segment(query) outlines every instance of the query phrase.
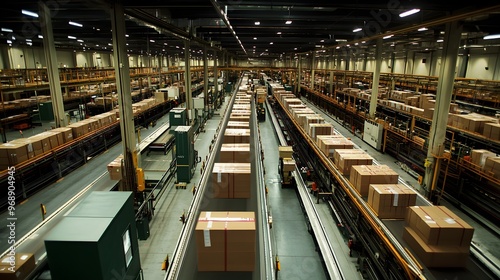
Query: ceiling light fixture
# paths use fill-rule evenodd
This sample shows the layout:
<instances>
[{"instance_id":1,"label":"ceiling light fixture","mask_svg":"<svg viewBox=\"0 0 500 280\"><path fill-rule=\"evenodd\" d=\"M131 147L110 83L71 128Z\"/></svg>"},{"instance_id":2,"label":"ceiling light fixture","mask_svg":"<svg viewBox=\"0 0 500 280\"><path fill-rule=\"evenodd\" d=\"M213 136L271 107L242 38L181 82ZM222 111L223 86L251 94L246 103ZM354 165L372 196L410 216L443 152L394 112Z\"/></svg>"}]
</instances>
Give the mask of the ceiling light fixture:
<instances>
[{"instance_id":1,"label":"ceiling light fixture","mask_svg":"<svg viewBox=\"0 0 500 280\"><path fill-rule=\"evenodd\" d=\"M12 29L6 28L1 28L1 31L4 32L12 33L14 31Z\"/></svg>"},{"instance_id":2,"label":"ceiling light fixture","mask_svg":"<svg viewBox=\"0 0 500 280\"><path fill-rule=\"evenodd\" d=\"M67 36L69 40L70 39L78 39L76 37L72 36Z\"/></svg>"},{"instance_id":3,"label":"ceiling light fixture","mask_svg":"<svg viewBox=\"0 0 500 280\"><path fill-rule=\"evenodd\" d=\"M260 23L261 22L257 21L256 20L255 25L260 25Z\"/></svg>"},{"instance_id":4,"label":"ceiling light fixture","mask_svg":"<svg viewBox=\"0 0 500 280\"><path fill-rule=\"evenodd\" d=\"M38 14L27 10L22 10L22 14L38 18Z\"/></svg>"},{"instance_id":5,"label":"ceiling light fixture","mask_svg":"<svg viewBox=\"0 0 500 280\"><path fill-rule=\"evenodd\" d=\"M288 20L284 23L288 25L292 23L292 21L290 20Z\"/></svg>"},{"instance_id":6,"label":"ceiling light fixture","mask_svg":"<svg viewBox=\"0 0 500 280\"><path fill-rule=\"evenodd\" d=\"M436 42L440 43L444 41L443 39L438 39Z\"/></svg>"},{"instance_id":7,"label":"ceiling light fixture","mask_svg":"<svg viewBox=\"0 0 500 280\"><path fill-rule=\"evenodd\" d=\"M424 27L420 28L419 27L418 31L425 31L429 29L425 27Z\"/></svg>"},{"instance_id":8,"label":"ceiling light fixture","mask_svg":"<svg viewBox=\"0 0 500 280\"><path fill-rule=\"evenodd\" d=\"M354 32L358 32L362 30L362 28L357 28L352 31Z\"/></svg>"},{"instance_id":9,"label":"ceiling light fixture","mask_svg":"<svg viewBox=\"0 0 500 280\"><path fill-rule=\"evenodd\" d=\"M500 39L500 34L491 34L493 35L488 35L483 37L484 40L496 39Z\"/></svg>"},{"instance_id":10,"label":"ceiling light fixture","mask_svg":"<svg viewBox=\"0 0 500 280\"><path fill-rule=\"evenodd\" d=\"M271 45L273 45L273 42L268 43Z\"/></svg>"},{"instance_id":11,"label":"ceiling light fixture","mask_svg":"<svg viewBox=\"0 0 500 280\"><path fill-rule=\"evenodd\" d=\"M38 35L39 40L40 39L43 39L43 36L42 35Z\"/></svg>"},{"instance_id":12,"label":"ceiling light fixture","mask_svg":"<svg viewBox=\"0 0 500 280\"><path fill-rule=\"evenodd\" d=\"M281 35L283 33L281 32L277 32L277 35Z\"/></svg>"},{"instance_id":13,"label":"ceiling light fixture","mask_svg":"<svg viewBox=\"0 0 500 280\"><path fill-rule=\"evenodd\" d=\"M420 12L420 9L413 9L406 11L399 14L400 17L406 17L413 14Z\"/></svg>"},{"instance_id":14,"label":"ceiling light fixture","mask_svg":"<svg viewBox=\"0 0 500 280\"><path fill-rule=\"evenodd\" d=\"M383 39L387 39L392 37L395 35L392 34L390 35L384 36Z\"/></svg>"},{"instance_id":15,"label":"ceiling light fixture","mask_svg":"<svg viewBox=\"0 0 500 280\"><path fill-rule=\"evenodd\" d=\"M79 23L71 21L69 21L69 24L75 26L79 27L83 27L83 25Z\"/></svg>"},{"instance_id":16,"label":"ceiling light fixture","mask_svg":"<svg viewBox=\"0 0 500 280\"><path fill-rule=\"evenodd\" d=\"M79 39L76 41L83 43L84 41L80 39Z\"/></svg>"},{"instance_id":17,"label":"ceiling light fixture","mask_svg":"<svg viewBox=\"0 0 500 280\"><path fill-rule=\"evenodd\" d=\"M254 37L253 40L257 40L257 37Z\"/></svg>"},{"instance_id":18,"label":"ceiling light fixture","mask_svg":"<svg viewBox=\"0 0 500 280\"><path fill-rule=\"evenodd\" d=\"M11 40L7 40L8 45L9 44L12 44L12 41Z\"/></svg>"},{"instance_id":19,"label":"ceiling light fixture","mask_svg":"<svg viewBox=\"0 0 500 280\"><path fill-rule=\"evenodd\" d=\"M156 40L150 39L149 42L154 43L155 41Z\"/></svg>"}]
</instances>

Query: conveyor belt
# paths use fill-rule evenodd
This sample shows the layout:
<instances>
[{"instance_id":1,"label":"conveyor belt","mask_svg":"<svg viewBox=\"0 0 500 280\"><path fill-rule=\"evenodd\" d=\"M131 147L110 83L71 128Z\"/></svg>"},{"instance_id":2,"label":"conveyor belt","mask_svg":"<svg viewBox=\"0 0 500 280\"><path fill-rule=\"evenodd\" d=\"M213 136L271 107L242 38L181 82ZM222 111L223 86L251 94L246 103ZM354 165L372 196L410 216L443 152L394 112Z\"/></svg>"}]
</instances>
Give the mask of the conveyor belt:
<instances>
[{"instance_id":1,"label":"conveyor belt","mask_svg":"<svg viewBox=\"0 0 500 280\"><path fill-rule=\"evenodd\" d=\"M260 153L256 115L253 109L251 119L252 139L250 145L256 159L252 163L252 168L256 171L251 181L252 189L250 199L213 199L208 191L207 184L211 172L204 172L197 187L197 191L189 208L186 222L181 232L171 264L164 279L274 279L274 265L270 242L267 208L265 197L265 189L262 175L262 164ZM257 240L256 265L254 272L199 272L196 267L197 262L196 243L194 239L194 229L200 211L255 211L256 215ZM223 136L236 95L233 96L225 112L214 141L214 145L208 156L205 170L212 170L216 157L217 152L221 147L223 140ZM235 89L237 91L242 81L240 80ZM256 108L253 100L251 108Z\"/></svg>"},{"instance_id":2,"label":"conveyor belt","mask_svg":"<svg viewBox=\"0 0 500 280\"><path fill-rule=\"evenodd\" d=\"M148 153L148 156L151 151L157 150L161 151L166 155L167 152L169 148L173 143L175 138L173 134L169 131L167 130L152 143L148 146L148 150L147 155Z\"/></svg>"},{"instance_id":3,"label":"conveyor belt","mask_svg":"<svg viewBox=\"0 0 500 280\"><path fill-rule=\"evenodd\" d=\"M283 109L291 122L307 142L309 147L314 151L315 155L328 170L345 192L347 196L351 201L357 207L359 212L366 218L373 231L379 236L382 241L384 246L394 255L395 260L402 268L405 272L407 278L417 278L436 277L425 268L425 276L420 270L420 266L406 250L402 244L400 238L404 222L400 221L388 224L388 220L381 220L373 213L371 209L358 193L354 189L348 180L340 174L336 167L318 148L301 127L296 122L287 110ZM417 205L430 205L430 202L420 195L417 201ZM479 269L475 263L470 262L472 267L467 268L469 273L476 273ZM481 273L476 277L483 278L488 278L487 274ZM284 108L279 99L275 98L282 108ZM394 224L397 224L398 231L393 229ZM449 275L453 275L454 271L449 270ZM406 183L400 179L400 183L406 184ZM441 270L440 275L444 275ZM474 246L470 247L473 251Z\"/></svg>"}]
</instances>

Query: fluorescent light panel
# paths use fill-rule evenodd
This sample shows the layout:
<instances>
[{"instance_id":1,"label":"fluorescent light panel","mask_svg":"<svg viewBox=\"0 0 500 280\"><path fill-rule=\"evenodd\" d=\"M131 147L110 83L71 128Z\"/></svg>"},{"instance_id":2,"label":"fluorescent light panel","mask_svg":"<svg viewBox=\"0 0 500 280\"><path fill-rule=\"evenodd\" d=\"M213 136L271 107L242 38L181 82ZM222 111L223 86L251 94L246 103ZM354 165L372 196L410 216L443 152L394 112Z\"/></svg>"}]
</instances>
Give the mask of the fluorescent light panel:
<instances>
[{"instance_id":1,"label":"fluorescent light panel","mask_svg":"<svg viewBox=\"0 0 500 280\"><path fill-rule=\"evenodd\" d=\"M69 40L70 39L78 39L76 37L72 36L67 36Z\"/></svg>"},{"instance_id":2,"label":"fluorescent light panel","mask_svg":"<svg viewBox=\"0 0 500 280\"><path fill-rule=\"evenodd\" d=\"M500 34L491 34L493 35L488 35L483 37L484 40L496 39L500 39Z\"/></svg>"},{"instance_id":3,"label":"fluorescent light panel","mask_svg":"<svg viewBox=\"0 0 500 280\"><path fill-rule=\"evenodd\" d=\"M420 28L419 27L418 31L425 31L429 29L425 27L424 27Z\"/></svg>"},{"instance_id":4,"label":"fluorescent light panel","mask_svg":"<svg viewBox=\"0 0 500 280\"><path fill-rule=\"evenodd\" d=\"M38 14L27 10L22 10L22 14L38 18Z\"/></svg>"},{"instance_id":5,"label":"fluorescent light panel","mask_svg":"<svg viewBox=\"0 0 500 280\"><path fill-rule=\"evenodd\" d=\"M83 25L79 23L71 21L69 21L69 24L75 26L79 27L83 27Z\"/></svg>"},{"instance_id":6,"label":"fluorescent light panel","mask_svg":"<svg viewBox=\"0 0 500 280\"><path fill-rule=\"evenodd\" d=\"M358 32L362 30L362 28L357 28L352 31L354 32Z\"/></svg>"},{"instance_id":7,"label":"fluorescent light panel","mask_svg":"<svg viewBox=\"0 0 500 280\"><path fill-rule=\"evenodd\" d=\"M391 34L391 35L384 36L383 39L387 39L392 37L395 36Z\"/></svg>"},{"instance_id":8,"label":"fluorescent light panel","mask_svg":"<svg viewBox=\"0 0 500 280\"><path fill-rule=\"evenodd\" d=\"M14 31L12 29L6 28L1 28L1 31L4 32L12 33Z\"/></svg>"},{"instance_id":9,"label":"fluorescent light panel","mask_svg":"<svg viewBox=\"0 0 500 280\"><path fill-rule=\"evenodd\" d=\"M288 20L284 23L287 24L291 24L293 22L290 20Z\"/></svg>"},{"instance_id":10,"label":"fluorescent light panel","mask_svg":"<svg viewBox=\"0 0 500 280\"><path fill-rule=\"evenodd\" d=\"M256 20L255 25L260 25L260 23L261 22L257 21Z\"/></svg>"},{"instance_id":11,"label":"fluorescent light panel","mask_svg":"<svg viewBox=\"0 0 500 280\"><path fill-rule=\"evenodd\" d=\"M400 17L406 17L413 14L417 13L421 10L419 9L412 9L410 10L409 10L399 14Z\"/></svg>"}]
</instances>

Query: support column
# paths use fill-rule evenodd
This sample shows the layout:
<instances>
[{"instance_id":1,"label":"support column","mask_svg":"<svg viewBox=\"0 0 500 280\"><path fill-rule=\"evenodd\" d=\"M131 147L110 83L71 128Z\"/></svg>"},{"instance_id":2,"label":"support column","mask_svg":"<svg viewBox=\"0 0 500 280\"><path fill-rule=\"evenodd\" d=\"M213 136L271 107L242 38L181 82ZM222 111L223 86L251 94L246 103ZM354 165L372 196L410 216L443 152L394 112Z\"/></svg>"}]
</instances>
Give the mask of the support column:
<instances>
[{"instance_id":1,"label":"support column","mask_svg":"<svg viewBox=\"0 0 500 280\"><path fill-rule=\"evenodd\" d=\"M191 88L191 76L190 67L191 63L190 58L190 45L189 41L185 41L184 43L185 47L184 51L185 67L184 74L186 101L186 105L188 116L188 122L190 125L193 118L193 102Z\"/></svg>"},{"instance_id":2,"label":"support column","mask_svg":"<svg viewBox=\"0 0 500 280\"><path fill-rule=\"evenodd\" d=\"M220 106L219 101L216 102L216 98L218 99L218 71L217 67L218 62L217 55L218 55L216 50L214 50L214 82L213 101L215 105L216 103L218 108L219 104ZM216 109L215 107L214 110Z\"/></svg>"},{"instance_id":3,"label":"support column","mask_svg":"<svg viewBox=\"0 0 500 280\"><path fill-rule=\"evenodd\" d=\"M208 73L208 64L207 47L204 47L203 52L203 57L204 77L204 102L205 112L207 109L208 100L209 94L209 87L208 82L209 78Z\"/></svg>"},{"instance_id":4,"label":"support column","mask_svg":"<svg viewBox=\"0 0 500 280\"><path fill-rule=\"evenodd\" d=\"M314 51L312 51L311 54L312 55L311 60L311 79L310 83L312 91L313 90L315 90L315 76L316 60L315 56L316 52Z\"/></svg>"},{"instance_id":5,"label":"support column","mask_svg":"<svg viewBox=\"0 0 500 280\"><path fill-rule=\"evenodd\" d=\"M129 61L126 49L125 24L124 10L122 5L118 3L114 3L111 11L113 50L113 55L119 107L121 138L122 147L124 158L124 165L125 175L119 190L126 191L137 191L137 179L135 171L138 165L134 123L132 108L132 103L130 83Z\"/></svg>"},{"instance_id":6,"label":"support column","mask_svg":"<svg viewBox=\"0 0 500 280\"><path fill-rule=\"evenodd\" d=\"M333 84L334 76L334 71L330 71L329 82L329 92L330 96L333 96L333 92L334 88Z\"/></svg>"},{"instance_id":7,"label":"support column","mask_svg":"<svg viewBox=\"0 0 500 280\"><path fill-rule=\"evenodd\" d=\"M391 71L389 72L394 73L395 69L394 71L395 65L395 52L392 52L391 55Z\"/></svg>"},{"instance_id":8,"label":"support column","mask_svg":"<svg viewBox=\"0 0 500 280\"><path fill-rule=\"evenodd\" d=\"M438 77L439 77L437 89L435 109L431 126L428 142L428 148L426 162L426 167L424 181L424 189L428 191L428 195L433 201L433 195L437 181L437 175L439 174L440 162L439 157L442 156L440 145L444 145L446 134L448 114L453 92L456 65L461 35L462 26L458 22L446 23L445 37L443 49L442 62ZM436 152L433 155L432 151Z\"/></svg>"},{"instance_id":9,"label":"support column","mask_svg":"<svg viewBox=\"0 0 500 280\"><path fill-rule=\"evenodd\" d=\"M52 24L50 10L43 1L39 1L40 19L41 30L42 29L44 53L46 58L50 92L55 123L55 127L63 127L67 125L68 121L65 115L64 106L57 62L57 55L54 42Z\"/></svg>"},{"instance_id":10,"label":"support column","mask_svg":"<svg viewBox=\"0 0 500 280\"><path fill-rule=\"evenodd\" d=\"M382 44L382 38L378 38L376 43L375 60L375 68L373 73L372 86L372 90L370 102L370 107L369 112L370 118L374 119L376 111L378 94L378 90L380 74L382 61L381 62Z\"/></svg>"},{"instance_id":11,"label":"support column","mask_svg":"<svg viewBox=\"0 0 500 280\"><path fill-rule=\"evenodd\" d=\"M298 70L297 87L297 95L300 96L301 89L302 71L302 57L300 53L298 56Z\"/></svg>"}]
</instances>

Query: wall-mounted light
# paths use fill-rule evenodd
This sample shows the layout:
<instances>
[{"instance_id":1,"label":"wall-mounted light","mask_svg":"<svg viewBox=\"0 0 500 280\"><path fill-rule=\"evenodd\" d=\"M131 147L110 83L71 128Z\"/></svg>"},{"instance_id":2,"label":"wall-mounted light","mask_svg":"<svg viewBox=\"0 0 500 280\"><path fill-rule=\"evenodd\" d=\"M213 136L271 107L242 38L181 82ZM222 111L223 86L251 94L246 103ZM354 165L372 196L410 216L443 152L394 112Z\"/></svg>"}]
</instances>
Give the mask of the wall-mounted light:
<instances>
[{"instance_id":1,"label":"wall-mounted light","mask_svg":"<svg viewBox=\"0 0 500 280\"><path fill-rule=\"evenodd\" d=\"M406 11L399 14L400 17L405 17L419 12L421 10L419 9L413 9Z\"/></svg>"}]
</instances>

